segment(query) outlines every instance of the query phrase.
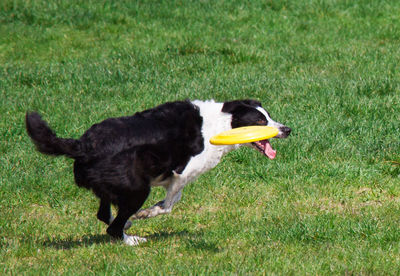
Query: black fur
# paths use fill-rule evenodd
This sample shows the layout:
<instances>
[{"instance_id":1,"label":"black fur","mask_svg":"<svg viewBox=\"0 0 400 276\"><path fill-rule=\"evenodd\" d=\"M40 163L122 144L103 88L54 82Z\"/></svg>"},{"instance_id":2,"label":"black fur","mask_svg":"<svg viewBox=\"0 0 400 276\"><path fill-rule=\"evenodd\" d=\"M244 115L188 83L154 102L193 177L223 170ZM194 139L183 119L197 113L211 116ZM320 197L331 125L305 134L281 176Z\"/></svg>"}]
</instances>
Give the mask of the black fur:
<instances>
[{"instance_id":1,"label":"black fur","mask_svg":"<svg viewBox=\"0 0 400 276\"><path fill-rule=\"evenodd\" d=\"M26 114L26 125L27 131L39 151L45 154L54 155L66 155L72 158L76 158L83 154L81 150L79 141L72 139L65 139L56 137L56 134L51 130L46 122L42 120L39 114L35 112Z\"/></svg>"},{"instance_id":2,"label":"black fur","mask_svg":"<svg viewBox=\"0 0 400 276\"><path fill-rule=\"evenodd\" d=\"M108 227L107 233L116 238L123 239L123 228L130 216L137 212L147 198L150 191L150 179L161 175L165 178L171 176L174 172L179 173L183 171L190 158L202 152L204 147L204 141L201 133L202 121L198 108L188 101L166 103L155 108L138 113L133 116L109 119L94 125L84 133L80 139L68 139L58 138L38 113L27 113L26 118L26 125L28 133L41 153L53 155L65 155L75 159L74 166L74 174L77 185L92 190L100 199L100 205L97 217L108 225L111 219L110 212L110 203L115 204L118 208L117 216Z\"/></svg>"},{"instance_id":3,"label":"black fur","mask_svg":"<svg viewBox=\"0 0 400 276\"><path fill-rule=\"evenodd\" d=\"M221 111L232 114L232 120L231 124L232 128L247 126L258 125L267 125L268 123L266 117L255 108L261 107L261 103L257 101L253 100L234 100L236 101L225 102Z\"/></svg>"}]
</instances>

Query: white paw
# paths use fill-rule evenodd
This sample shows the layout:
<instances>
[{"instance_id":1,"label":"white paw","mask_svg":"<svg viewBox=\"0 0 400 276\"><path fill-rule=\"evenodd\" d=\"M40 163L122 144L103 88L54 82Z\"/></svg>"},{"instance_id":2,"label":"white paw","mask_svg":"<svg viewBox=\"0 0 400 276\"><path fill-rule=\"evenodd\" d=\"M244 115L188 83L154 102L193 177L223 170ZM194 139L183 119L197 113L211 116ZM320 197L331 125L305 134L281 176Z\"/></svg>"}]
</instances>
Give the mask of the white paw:
<instances>
[{"instance_id":1,"label":"white paw","mask_svg":"<svg viewBox=\"0 0 400 276\"><path fill-rule=\"evenodd\" d=\"M136 246L147 241L147 239L136 236L132 236L126 235L124 232L123 237L123 242L128 245L131 246Z\"/></svg>"}]
</instances>

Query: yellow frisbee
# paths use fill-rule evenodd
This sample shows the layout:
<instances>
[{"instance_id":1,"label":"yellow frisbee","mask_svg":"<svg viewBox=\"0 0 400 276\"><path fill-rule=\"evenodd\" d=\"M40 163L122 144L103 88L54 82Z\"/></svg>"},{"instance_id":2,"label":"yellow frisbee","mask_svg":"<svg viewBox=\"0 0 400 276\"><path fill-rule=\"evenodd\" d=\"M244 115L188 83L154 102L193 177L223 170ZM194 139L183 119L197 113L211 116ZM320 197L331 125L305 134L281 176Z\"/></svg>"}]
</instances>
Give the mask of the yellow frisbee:
<instances>
[{"instance_id":1,"label":"yellow frisbee","mask_svg":"<svg viewBox=\"0 0 400 276\"><path fill-rule=\"evenodd\" d=\"M258 141L268 139L276 136L279 132L277 128L268 126L249 126L245 127L241 127L232 129L218 134L214 136L210 139L210 143L214 145L228 145L246 143Z\"/></svg>"}]
</instances>

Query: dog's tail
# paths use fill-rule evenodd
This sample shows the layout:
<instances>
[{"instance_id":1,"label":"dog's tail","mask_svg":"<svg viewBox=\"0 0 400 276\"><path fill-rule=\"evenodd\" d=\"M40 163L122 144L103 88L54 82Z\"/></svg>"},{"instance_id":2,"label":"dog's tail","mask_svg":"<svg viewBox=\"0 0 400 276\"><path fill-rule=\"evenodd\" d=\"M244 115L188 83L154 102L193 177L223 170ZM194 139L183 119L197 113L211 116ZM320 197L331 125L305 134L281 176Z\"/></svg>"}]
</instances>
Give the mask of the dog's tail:
<instances>
[{"instance_id":1,"label":"dog's tail","mask_svg":"<svg viewBox=\"0 0 400 276\"><path fill-rule=\"evenodd\" d=\"M58 156L59 155L65 155L75 159L83 156L84 154L81 148L81 144L79 140L74 139L70 139L58 138L54 132L50 128L47 123L43 120L39 114L35 112L28 113L26 115L26 125L27 131L29 135L35 144L38 151L45 154Z\"/></svg>"}]
</instances>

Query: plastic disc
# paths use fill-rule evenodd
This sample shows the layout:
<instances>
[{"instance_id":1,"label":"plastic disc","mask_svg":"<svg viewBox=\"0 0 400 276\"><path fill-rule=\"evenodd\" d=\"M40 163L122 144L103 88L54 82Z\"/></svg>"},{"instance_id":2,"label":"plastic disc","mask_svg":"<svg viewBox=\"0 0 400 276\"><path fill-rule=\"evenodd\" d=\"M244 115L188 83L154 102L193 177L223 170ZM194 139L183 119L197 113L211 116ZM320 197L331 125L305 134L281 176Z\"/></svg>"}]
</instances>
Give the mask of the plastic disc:
<instances>
[{"instance_id":1,"label":"plastic disc","mask_svg":"<svg viewBox=\"0 0 400 276\"><path fill-rule=\"evenodd\" d=\"M230 145L235 144L248 143L268 139L276 136L279 132L278 128L267 126L248 126L246 127L235 128L218 134L214 136L210 139L210 143L214 145Z\"/></svg>"}]
</instances>

